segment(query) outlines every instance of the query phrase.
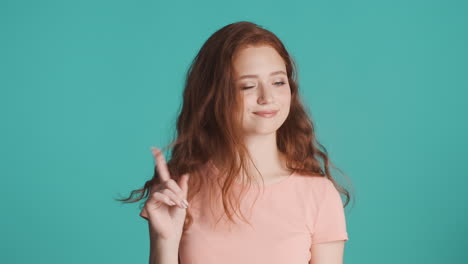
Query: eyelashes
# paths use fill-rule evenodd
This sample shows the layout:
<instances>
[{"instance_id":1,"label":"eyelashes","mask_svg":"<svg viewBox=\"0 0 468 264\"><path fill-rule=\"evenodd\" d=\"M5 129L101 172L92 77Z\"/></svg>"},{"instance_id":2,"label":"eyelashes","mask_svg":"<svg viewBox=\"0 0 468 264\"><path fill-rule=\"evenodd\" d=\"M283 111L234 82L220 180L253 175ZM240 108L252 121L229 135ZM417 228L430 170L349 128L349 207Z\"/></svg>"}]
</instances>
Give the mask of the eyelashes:
<instances>
[{"instance_id":1,"label":"eyelashes","mask_svg":"<svg viewBox=\"0 0 468 264\"><path fill-rule=\"evenodd\" d=\"M281 81L273 83L278 86L281 86L285 85L285 82ZM242 87L243 90L249 89L254 87L256 86L245 86L247 87ZM277 85L278 84L280 85Z\"/></svg>"}]
</instances>

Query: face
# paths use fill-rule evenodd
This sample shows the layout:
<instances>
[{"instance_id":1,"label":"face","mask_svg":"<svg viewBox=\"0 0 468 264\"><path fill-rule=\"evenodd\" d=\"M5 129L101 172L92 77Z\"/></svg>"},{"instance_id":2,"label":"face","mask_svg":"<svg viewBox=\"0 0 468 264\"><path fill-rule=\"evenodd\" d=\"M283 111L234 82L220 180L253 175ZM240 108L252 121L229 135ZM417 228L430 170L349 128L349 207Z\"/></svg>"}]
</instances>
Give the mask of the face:
<instances>
[{"instance_id":1,"label":"face","mask_svg":"<svg viewBox=\"0 0 468 264\"><path fill-rule=\"evenodd\" d=\"M284 122L289 114L291 97L291 93L286 71L286 66L281 56L277 53L275 49L269 46L260 46L258 47L248 47L241 50L236 54L233 61L235 85L235 88L240 90L243 98L244 108L243 128L245 133L249 135L268 134L275 133ZM272 115L267 112L277 111Z\"/></svg>"}]
</instances>

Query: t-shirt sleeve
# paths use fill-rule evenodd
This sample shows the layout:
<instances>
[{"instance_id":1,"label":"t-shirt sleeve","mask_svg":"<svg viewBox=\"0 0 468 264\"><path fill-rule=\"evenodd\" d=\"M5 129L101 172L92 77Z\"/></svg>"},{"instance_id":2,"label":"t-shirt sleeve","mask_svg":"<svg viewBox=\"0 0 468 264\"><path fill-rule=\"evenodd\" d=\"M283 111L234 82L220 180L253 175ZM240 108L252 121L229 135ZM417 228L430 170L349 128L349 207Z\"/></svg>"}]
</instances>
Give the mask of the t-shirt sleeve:
<instances>
[{"instance_id":1,"label":"t-shirt sleeve","mask_svg":"<svg viewBox=\"0 0 468 264\"><path fill-rule=\"evenodd\" d=\"M324 189L322 198L318 208L318 212L315 218L314 228L312 236L311 244L316 244L326 242L341 240L348 241L348 235L346 227L346 222L344 210L340 194L333 184L330 179L325 179Z\"/></svg>"}]
</instances>

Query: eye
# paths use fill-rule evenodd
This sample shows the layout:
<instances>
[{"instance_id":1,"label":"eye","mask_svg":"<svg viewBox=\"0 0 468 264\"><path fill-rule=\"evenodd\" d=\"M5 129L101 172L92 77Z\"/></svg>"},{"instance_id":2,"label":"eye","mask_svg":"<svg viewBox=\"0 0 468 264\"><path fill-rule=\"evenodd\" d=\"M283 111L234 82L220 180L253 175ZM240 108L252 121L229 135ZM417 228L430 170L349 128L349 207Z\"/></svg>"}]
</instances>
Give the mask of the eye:
<instances>
[{"instance_id":1,"label":"eye","mask_svg":"<svg viewBox=\"0 0 468 264\"><path fill-rule=\"evenodd\" d=\"M273 83L278 86L282 86L285 85L285 82L281 81ZM254 87L256 86L246 86L241 88L244 90L249 89Z\"/></svg>"}]
</instances>

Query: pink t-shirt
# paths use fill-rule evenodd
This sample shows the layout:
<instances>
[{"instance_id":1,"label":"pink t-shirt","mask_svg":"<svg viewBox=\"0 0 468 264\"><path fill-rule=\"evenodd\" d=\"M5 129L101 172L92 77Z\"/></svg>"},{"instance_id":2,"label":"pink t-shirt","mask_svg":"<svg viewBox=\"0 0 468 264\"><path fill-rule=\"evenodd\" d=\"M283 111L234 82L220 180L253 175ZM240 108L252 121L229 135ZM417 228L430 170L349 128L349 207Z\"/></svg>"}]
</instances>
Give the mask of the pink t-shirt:
<instances>
[{"instance_id":1,"label":"pink t-shirt","mask_svg":"<svg viewBox=\"0 0 468 264\"><path fill-rule=\"evenodd\" d=\"M311 257L310 248L312 244L341 240L348 241L345 216L341 198L338 192L331 181L324 177L318 176L304 176L294 172L288 177L274 183L265 185L263 190L252 185L251 189L244 193L241 202L241 208L244 215L248 219L252 226L250 226L234 214L237 225L229 225L227 216L223 215L220 208L222 208L220 195L217 200L219 205L213 207L216 218L212 215L206 200L207 196L203 191L190 202L191 213L194 219L190 228L183 233L179 247L180 264L251 264L285 264L308 264ZM223 217L215 228L214 224L219 216ZM139 215L147 220L146 212L142 211ZM241 187L240 183L235 183L235 190Z\"/></svg>"}]
</instances>

